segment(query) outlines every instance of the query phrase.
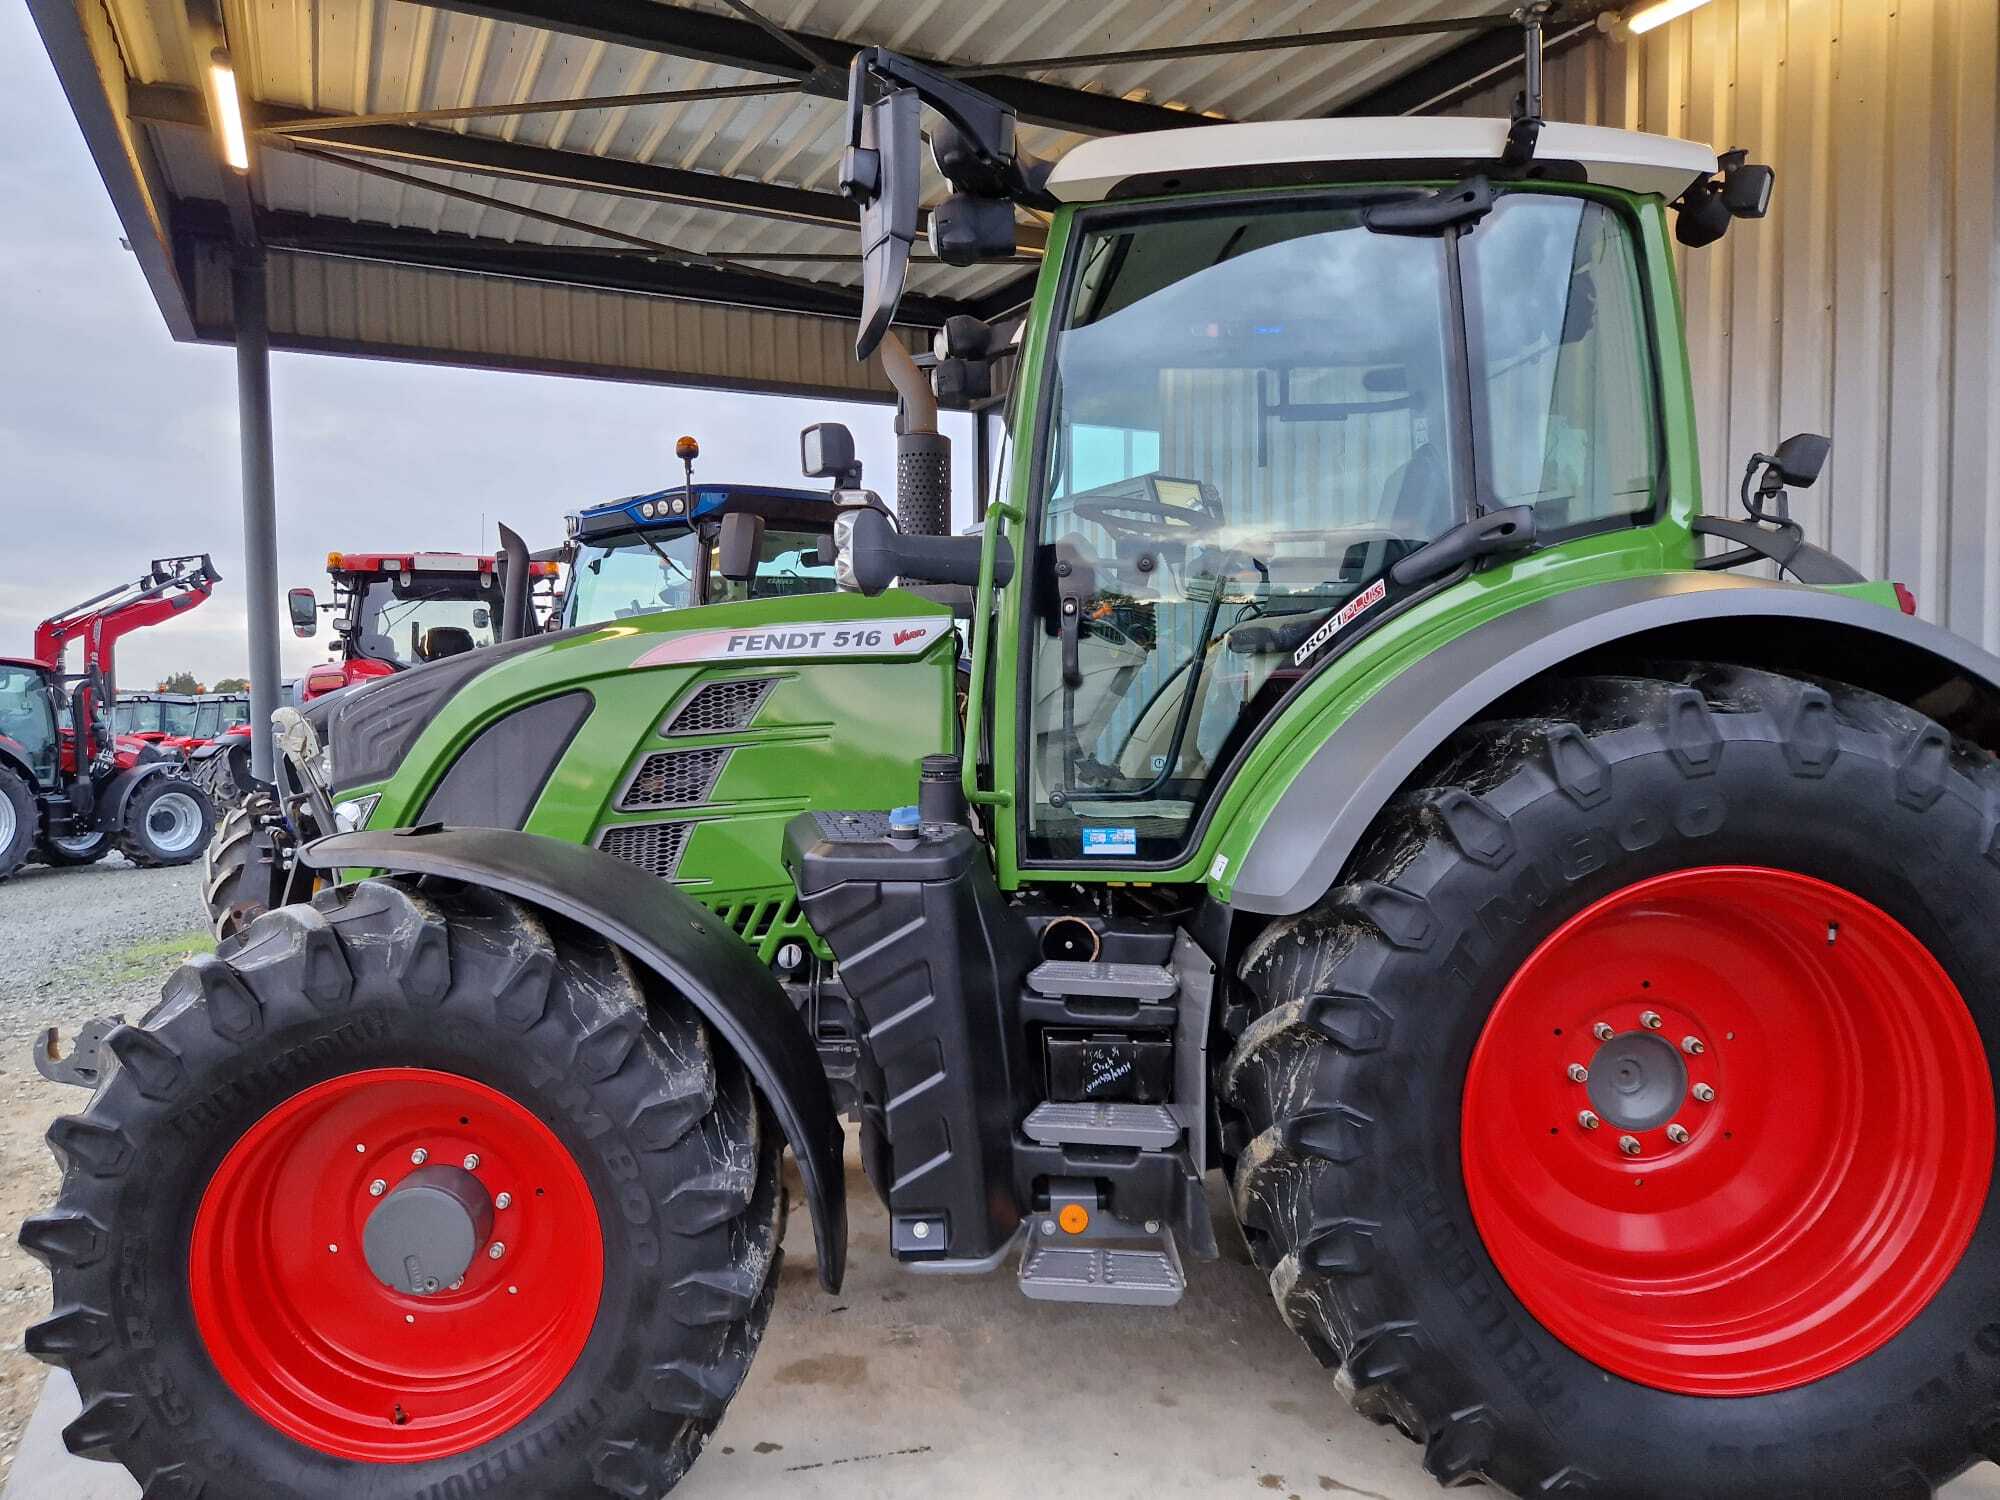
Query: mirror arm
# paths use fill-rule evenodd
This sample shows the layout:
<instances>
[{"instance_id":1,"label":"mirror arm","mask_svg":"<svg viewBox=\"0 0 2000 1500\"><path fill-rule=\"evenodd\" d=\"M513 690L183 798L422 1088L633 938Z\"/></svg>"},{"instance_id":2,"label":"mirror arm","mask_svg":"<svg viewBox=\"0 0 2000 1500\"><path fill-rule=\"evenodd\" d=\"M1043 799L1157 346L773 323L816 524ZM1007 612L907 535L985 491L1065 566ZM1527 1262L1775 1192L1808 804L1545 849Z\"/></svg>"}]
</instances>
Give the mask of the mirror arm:
<instances>
[{"instance_id":1,"label":"mirror arm","mask_svg":"<svg viewBox=\"0 0 2000 1500\"><path fill-rule=\"evenodd\" d=\"M1045 189L1046 170L1038 163L1024 162L1015 148L1015 110L991 96L937 70L880 47L865 47L850 59L847 101L847 144L851 151L862 148L862 120L871 80L887 88L908 88L952 126L965 153L953 162L953 186L988 196L1003 196L1033 207L1054 208L1055 202ZM870 197L880 182L841 182L841 191L850 198Z\"/></svg>"}]
</instances>

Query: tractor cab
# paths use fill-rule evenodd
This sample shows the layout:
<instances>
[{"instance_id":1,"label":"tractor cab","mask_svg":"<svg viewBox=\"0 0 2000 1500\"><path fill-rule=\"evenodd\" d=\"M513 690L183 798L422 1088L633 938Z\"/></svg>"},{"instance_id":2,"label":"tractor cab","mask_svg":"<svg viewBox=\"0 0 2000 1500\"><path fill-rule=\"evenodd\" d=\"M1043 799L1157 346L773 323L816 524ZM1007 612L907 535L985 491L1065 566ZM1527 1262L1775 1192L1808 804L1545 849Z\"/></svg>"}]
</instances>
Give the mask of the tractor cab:
<instances>
[{"instance_id":1,"label":"tractor cab","mask_svg":"<svg viewBox=\"0 0 2000 1500\"><path fill-rule=\"evenodd\" d=\"M336 658L311 669L304 678L302 696L308 700L350 685L476 649L502 639L504 592L500 563L493 555L417 551L393 553L329 552L326 565L334 587L332 603L321 605L309 588L292 589L289 599L293 627L302 636L316 633L318 612L330 610L339 648ZM551 590L560 568L551 561L530 562L531 584Z\"/></svg>"},{"instance_id":2,"label":"tractor cab","mask_svg":"<svg viewBox=\"0 0 2000 1500\"><path fill-rule=\"evenodd\" d=\"M561 618L565 627L735 600L777 598L832 592L836 586L830 548L834 509L823 492L730 484L679 487L616 500L566 517L571 549L570 580ZM743 566L725 569L722 530L731 517L742 517L750 535Z\"/></svg>"},{"instance_id":3,"label":"tractor cab","mask_svg":"<svg viewBox=\"0 0 2000 1500\"><path fill-rule=\"evenodd\" d=\"M38 783L54 782L61 753L60 719L62 696L53 673L44 664L24 659L0 658L0 757L16 760Z\"/></svg>"}]
</instances>

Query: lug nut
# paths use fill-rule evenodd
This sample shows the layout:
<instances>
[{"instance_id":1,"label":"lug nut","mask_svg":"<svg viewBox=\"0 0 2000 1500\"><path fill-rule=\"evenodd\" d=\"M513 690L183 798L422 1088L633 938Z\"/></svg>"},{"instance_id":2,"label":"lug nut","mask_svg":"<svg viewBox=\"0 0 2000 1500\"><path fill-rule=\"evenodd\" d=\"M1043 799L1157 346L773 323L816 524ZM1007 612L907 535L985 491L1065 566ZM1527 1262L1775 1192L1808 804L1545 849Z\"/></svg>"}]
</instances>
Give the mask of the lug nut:
<instances>
[{"instance_id":1,"label":"lug nut","mask_svg":"<svg viewBox=\"0 0 2000 1500\"><path fill-rule=\"evenodd\" d=\"M381 1197L386 1192L386 1180L378 1178L370 1183L368 1190L371 1197Z\"/></svg>"},{"instance_id":2,"label":"lug nut","mask_svg":"<svg viewBox=\"0 0 2000 1500\"><path fill-rule=\"evenodd\" d=\"M1640 1018L1642 1025L1649 1029L1659 1030L1663 1024L1663 1020L1657 1012L1647 1010L1642 1013Z\"/></svg>"},{"instance_id":3,"label":"lug nut","mask_svg":"<svg viewBox=\"0 0 2000 1500\"><path fill-rule=\"evenodd\" d=\"M1609 1023L1601 1021L1594 1024L1592 1031L1595 1038L1601 1042L1611 1041L1615 1035L1614 1029Z\"/></svg>"},{"instance_id":4,"label":"lug nut","mask_svg":"<svg viewBox=\"0 0 2000 1500\"><path fill-rule=\"evenodd\" d=\"M420 1147L412 1151L410 1158L411 1162L416 1165L423 1165L428 1160L428 1153L426 1149Z\"/></svg>"},{"instance_id":5,"label":"lug nut","mask_svg":"<svg viewBox=\"0 0 2000 1500\"><path fill-rule=\"evenodd\" d=\"M1676 1121L1668 1125L1666 1131L1668 1139L1675 1145L1686 1145L1691 1137L1689 1131Z\"/></svg>"},{"instance_id":6,"label":"lug nut","mask_svg":"<svg viewBox=\"0 0 2000 1500\"><path fill-rule=\"evenodd\" d=\"M1706 1049L1705 1044L1697 1036L1689 1035L1683 1038L1681 1045L1683 1051L1690 1055L1698 1056L1703 1054Z\"/></svg>"},{"instance_id":7,"label":"lug nut","mask_svg":"<svg viewBox=\"0 0 2000 1500\"><path fill-rule=\"evenodd\" d=\"M495 1207L500 1210L504 1210L510 1207L513 1200L511 1194L503 1191L495 1198Z\"/></svg>"},{"instance_id":8,"label":"lug nut","mask_svg":"<svg viewBox=\"0 0 2000 1500\"><path fill-rule=\"evenodd\" d=\"M1698 1083L1693 1087L1692 1094L1697 1101L1705 1104L1713 1102L1716 1097L1716 1091L1709 1083Z\"/></svg>"},{"instance_id":9,"label":"lug nut","mask_svg":"<svg viewBox=\"0 0 2000 1500\"><path fill-rule=\"evenodd\" d=\"M494 1242L489 1248L488 1252L489 1258L496 1260L501 1259L505 1252L505 1246L503 1242Z\"/></svg>"},{"instance_id":10,"label":"lug nut","mask_svg":"<svg viewBox=\"0 0 2000 1500\"><path fill-rule=\"evenodd\" d=\"M1580 1126L1587 1131L1593 1131L1599 1128L1601 1122L1599 1117L1591 1110L1587 1109L1579 1112L1577 1119Z\"/></svg>"},{"instance_id":11,"label":"lug nut","mask_svg":"<svg viewBox=\"0 0 2000 1500\"><path fill-rule=\"evenodd\" d=\"M1583 1065L1578 1063L1571 1063L1567 1069L1567 1076L1572 1083L1583 1084L1588 1081L1589 1075L1587 1068Z\"/></svg>"},{"instance_id":12,"label":"lug nut","mask_svg":"<svg viewBox=\"0 0 2000 1500\"><path fill-rule=\"evenodd\" d=\"M469 1172L476 1170L481 1162L478 1154L467 1154L463 1161L463 1169Z\"/></svg>"},{"instance_id":13,"label":"lug nut","mask_svg":"<svg viewBox=\"0 0 2000 1500\"><path fill-rule=\"evenodd\" d=\"M1621 1136L1618 1143L1621 1151L1628 1156L1635 1156L1641 1153L1641 1143L1634 1137L1628 1134Z\"/></svg>"}]
</instances>

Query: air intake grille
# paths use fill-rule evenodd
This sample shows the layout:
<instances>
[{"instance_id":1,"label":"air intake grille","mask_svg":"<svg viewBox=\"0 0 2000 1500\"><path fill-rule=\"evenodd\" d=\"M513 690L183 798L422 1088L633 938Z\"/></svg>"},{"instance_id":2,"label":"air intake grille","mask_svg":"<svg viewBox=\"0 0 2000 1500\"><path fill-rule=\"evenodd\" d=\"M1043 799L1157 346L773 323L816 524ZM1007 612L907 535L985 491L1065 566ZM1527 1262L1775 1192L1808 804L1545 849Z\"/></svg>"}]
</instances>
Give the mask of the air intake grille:
<instances>
[{"instance_id":1,"label":"air intake grille","mask_svg":"<svg viewBox=\"0 0 2000 1500\"><path fill-rule=\"evenodd\" d=\"M667 735L695 735L734 732L748 726L775 685L775 679L718 681L705 684L673 713L661 732Z\"/></svg>"},{"instance_id":2,"label":"air intake grille","mask_svg":"<svg viewBox=\"0 0 2000 1500\"><path fill-rule=\"evenodd\" d=\"M647 756L618 802L619 810L634 811L698 805L707 802L732 752L726 746L674 752L657 752Z\"/></svg>"},{"instance_id":3,"label":"air intake grille","mask_svg":"<svg viewBox=\"0 0 2000 1500\"><path fill-rule=\"evenodd\" d=\"M605 830L598 841L600 850L662 879L673 879L694 824L688 823L655 823L615 826Z\"/></svg>"}]
</instances>

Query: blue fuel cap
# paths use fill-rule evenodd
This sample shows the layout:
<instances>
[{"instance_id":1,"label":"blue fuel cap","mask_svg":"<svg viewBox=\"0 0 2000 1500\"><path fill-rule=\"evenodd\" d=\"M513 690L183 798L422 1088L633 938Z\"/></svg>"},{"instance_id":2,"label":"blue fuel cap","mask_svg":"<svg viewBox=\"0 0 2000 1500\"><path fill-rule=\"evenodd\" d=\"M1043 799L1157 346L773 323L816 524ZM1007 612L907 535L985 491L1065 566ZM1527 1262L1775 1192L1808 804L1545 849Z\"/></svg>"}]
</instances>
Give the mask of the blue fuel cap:
<instances>
[{"instance_id":1,"label":"blue fuel cap","mask_svg":"<svg viewBox=\"0 0 2000 1500\"><path fill-rule=\"evenodd\" d=\"M917 805L906 805L889 810L889 826L892 833L901 834L916 834L920 827L920 813Z\"/></svg>"}]
</instances>

